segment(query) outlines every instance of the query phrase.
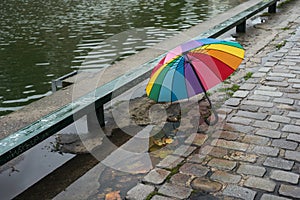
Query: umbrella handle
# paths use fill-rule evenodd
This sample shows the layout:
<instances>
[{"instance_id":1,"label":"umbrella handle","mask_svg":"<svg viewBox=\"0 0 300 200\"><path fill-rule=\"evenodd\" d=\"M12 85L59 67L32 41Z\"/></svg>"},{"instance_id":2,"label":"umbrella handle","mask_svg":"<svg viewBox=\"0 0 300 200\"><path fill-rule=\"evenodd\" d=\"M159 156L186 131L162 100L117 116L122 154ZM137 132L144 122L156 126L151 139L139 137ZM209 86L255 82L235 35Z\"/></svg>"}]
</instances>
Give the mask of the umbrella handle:
<instances>
[{"instance_id":1,"label":"umbrella handle","mask_svg":"<svg viewBox=\"0 0 300 200\"><path fill-rule=\"evenodd\" d=\"M218 121L219 117L218 119L218 115L217 112L213 109L212 108L212 112L214 116L214 121L211 121L207 119L204 119L204 120L207 125L211 125L211 126L215 125Z\"/></svg>"},{"instance_id":2,"label":"umbrella handle","mask_svg":"<svg viewBox=\"0 0 300 200\"><path fill-rule=\"evenodd\" d=\"M219 118L218 119L218 115L217 113L213 107L211 102L205 90L204 92L205 96L208 101L210 105L210 107L214 116L215 120L213 121L209 121L208 119L204 119L205 123L208 125L212 125L212 126L216 124L217 123Z\"/></svg>"}]
</instances>

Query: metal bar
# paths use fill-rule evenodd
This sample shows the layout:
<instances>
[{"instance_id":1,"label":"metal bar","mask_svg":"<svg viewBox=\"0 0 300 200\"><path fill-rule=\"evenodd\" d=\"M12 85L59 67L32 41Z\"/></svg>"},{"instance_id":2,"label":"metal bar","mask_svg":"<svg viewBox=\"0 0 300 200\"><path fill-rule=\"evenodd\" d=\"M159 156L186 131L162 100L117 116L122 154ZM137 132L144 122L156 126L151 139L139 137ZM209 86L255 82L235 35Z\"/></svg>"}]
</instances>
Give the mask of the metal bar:
<instances>
[{"instance_id":1,"label":"metal bar","mask_svg":"<svg viewBox=\"0 0 300 200\"><path fill-rule=\"evenodd\" d=\"M103 105L98 108L95 108L95 112L89 112L87 115L87 122L88 132L91 133L95 130L99 129L99 127L103 127L105 126L104 115L104 110Z\"/></svg>"},{"instance_id":2,"label":"metal bar","mask_svg":"<svg viewBox=\"0 0 300 200\"><path fill-rule=\"evenodd\" d=\"M240 24L236 26L236 32L239 33L245 33L246 31L246 20L244 21Z\"/></svg>"},{"instance_id":3,"label":"metal bar","mask_svg":"<svg viewBox=\"0 0 300 200\"><path fill-rule=\"evenodd\" d=\"M68 78L77 74L78 72L76 71L72 71L74 72L71 72L54 80L52 80L51 84L52 92L56 92L57 90L57 88L61 88L62 86L62 81Z\"/></svg>"},{"instance_id":4,"label":"metal bar","mask_svg":"<svg viewBox=\"0 0 300 200\"><path fill-rule=\"evenodd\" d=\"M276 13L277 1L274 2L276 3L274 3L268 7L268 13Z\"/></svg>"},{"instance_id":5,"label":"metal bar","mask_svg":"<svg viewBox=\"0 0 300 200\"><path fill-rule=\"evenodd\" d=\"M244 21L255 15L270 6L277 2L277 0L273 0L269 1L264 0L257 4L243 11L231 18L224 21L218 25L214 27L208 31L201 34L197 37L194 39L206 37L212 38L215 38L223 34L236 26L240 24Z\"/></svg>"}]
</instances>

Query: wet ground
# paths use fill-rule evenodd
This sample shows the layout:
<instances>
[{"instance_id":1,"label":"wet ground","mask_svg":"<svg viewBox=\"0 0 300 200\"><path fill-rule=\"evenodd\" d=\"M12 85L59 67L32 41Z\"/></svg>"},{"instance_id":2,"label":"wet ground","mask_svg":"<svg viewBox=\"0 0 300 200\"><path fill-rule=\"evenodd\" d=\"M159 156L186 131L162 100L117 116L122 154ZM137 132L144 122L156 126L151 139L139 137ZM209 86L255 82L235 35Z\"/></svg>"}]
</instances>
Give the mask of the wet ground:
<instances>
[{"instance_id":1,"label":"wet ground","mask_svg":"<svg viewBox=\"0 0 300 200\"><path fill-rule=\"evenodd\" d=\"M53 197L61 191L61 188L65 188L75 180L82 176L87 171L95 166L99 166L99 161L91 156L89 155L77 155L76 159L72 159L65 165L57 170L49 176L42 180L43 184L38 184L33 187L29 190L19 196L20 199L26 199L29 197L35 197L32 195L37 194L36 198L39 199L42 197L37 195L46 195L41 190L45 191L45 190L49 191L49 197ZM137 180L141 179L141 176L145 173L142 173L131 179L127 179L126 177L127 175L123 173L118 173L118 171L112 170L102 166L104 168L100 171L103 173L97 175L99 180L116 180L116 183L120 183L128 182L128 185L132 185L130 181L132 180L132 183ZM128 188L122 190L117 184L116 184L114 189L113 184L101 185L95 185L100 187L94 190L98 191L90 195L90 198L94 199L99 197L100 199L103 198L103 195L108 193L111 191L116 191L121 190L122 197L124 195L124 191ZM59 187L53 189L55 191L50 191L46 188L53 188L54 185ZM110 153L109 148L107 147L102 151L105 152ZM157 163L160 159L153 159L153 164ZM127 141L132 137L125 137L123 141ZM68 174L68 178L61 176ZM154 152L159 152L161 151L154 150ZM119 138L118 134L116 138ZM110 141L113 140L111 137ZM169 145L170 148L172 145Z\"/></svg>"}]
</instances>

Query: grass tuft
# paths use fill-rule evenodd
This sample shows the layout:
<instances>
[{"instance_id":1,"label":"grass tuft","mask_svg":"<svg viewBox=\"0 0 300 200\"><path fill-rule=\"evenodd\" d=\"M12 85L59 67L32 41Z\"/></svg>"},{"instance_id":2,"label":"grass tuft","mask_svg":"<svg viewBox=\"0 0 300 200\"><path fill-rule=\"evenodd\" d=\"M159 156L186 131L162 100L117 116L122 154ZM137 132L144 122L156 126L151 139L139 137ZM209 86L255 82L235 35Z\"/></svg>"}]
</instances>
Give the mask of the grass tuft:
<instances>
[{"instance_id":1,"label":"grass tuft","mask_svg":"<svg viewBox=\"0 0 300 200\"><path fill-rule=\"evenodd\" d=\"M251 78L253 74L253 72L250 72L246 73L246 75L244 77L245 80L247 80Z\"/></svg>"}]
</instances>

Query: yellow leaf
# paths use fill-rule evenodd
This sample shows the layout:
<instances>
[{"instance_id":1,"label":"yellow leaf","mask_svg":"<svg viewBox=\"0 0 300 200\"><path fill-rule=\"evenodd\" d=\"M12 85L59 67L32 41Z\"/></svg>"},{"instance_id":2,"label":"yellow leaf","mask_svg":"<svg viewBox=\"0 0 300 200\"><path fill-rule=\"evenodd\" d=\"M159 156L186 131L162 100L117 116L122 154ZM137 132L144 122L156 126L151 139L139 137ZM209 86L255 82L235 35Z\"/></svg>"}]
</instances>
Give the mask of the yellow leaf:
<instances>
[{"instance_id":1,"label":"yellow leaf","mask_svg":"<svg viewBox=\"0 0 300 200\"><path fill-rule=\"evenodd\" d=\"M111 192L107 194L106 193L105 200L122 200L120 194L119 195L120 191L113 191L115 192Z\"/></svg>"},{"instance_id":2,"label":"yellow leaf","mask_svg":"<svg viewBox=\"0 0 300 200\"><path fill-rule=\"evenodd\" d=\"M173 139L169 138L166 138L165 141L166 144L170 144L173 143Z\"/></svg>"},{"instance_id":3,"label":"yellow leaf","mask_svg":"<svg viewBox=\"0 0 300 200\"><path fill-rule=\"evenodd\" d=\"M163 146L164 145L162 141L158 140L154 140L153 143L159 146Z\"/></svg>"}]
</instances>

